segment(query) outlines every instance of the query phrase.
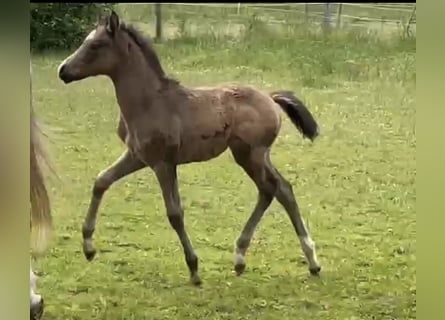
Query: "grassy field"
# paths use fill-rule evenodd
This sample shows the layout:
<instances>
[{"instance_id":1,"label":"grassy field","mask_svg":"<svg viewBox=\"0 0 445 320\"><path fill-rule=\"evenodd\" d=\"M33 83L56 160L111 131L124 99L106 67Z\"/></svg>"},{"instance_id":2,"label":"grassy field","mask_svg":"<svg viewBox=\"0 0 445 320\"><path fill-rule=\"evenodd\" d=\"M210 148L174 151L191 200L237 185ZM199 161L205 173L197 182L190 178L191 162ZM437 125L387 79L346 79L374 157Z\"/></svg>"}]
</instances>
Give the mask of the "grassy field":
<instances>
[{"instance_id":1,"label":"grassy field","mask_svg":"<svg viewBox=\"0 0 445 320\"><path fill-rule=\"evenodd\" d=\"M237 39L212 36L196 38L185 35L157 46L163 64L166 70L187 85L207 85L233 81L255 85L265 90L291 89L304 99L320 124L322 134L313 144L303 140L285 116L281 133L272 151L272 159L280 171L292 183L305 219L317 244L319 258L323 268L320 279L310 277L298 242L287 216L275 201L258 228L248 253L246 274L238 278L232 273L233 245L256 202L256 189L239 167L235 165L229 152L210 162L187 165L179 168L180 188L186 215L186 226L199 256L203 288L195 288L188 284L188 273L179 242L166 217L158 185L152 172L145 170L116 183L105 196L100 212L95 237L99 252L92 264L86 261L81 251L81 227L95 176L118 157L123 148L115 133L118 109L111 82L105 78L95 78L65 86L56 77L56 68L68 53L50 53L34 56L34 100L37 113L54 130L50 138L53 159L61 179L51 182L57 239L49 253L34 264L41 277L38 288L46 300L46 319L138 319L416 319L416 221L415 202L416 148L415 125L416 39L381 40L352 34L335 34L329 39L292 28L279 36L259 22L253 30Z\"/></svg>"},{"instance_id":2,"label":"grassy field","mask_svg":"<svg viewBox=\"0 0 445 320\"><path fill-rule=\"evenodd\" d=\"M304 3L275 4L245 3L238 8L236 3L198 5L184 3L162 4L162 14L163 36L167 38L173 38L182 33L201 34L202 31L235 35L246 26L246 21L253 16L278 29L285 28L290 24L305 25L312 30L319 30L324 19L325 3L312 3L307 5L307 14L305 13L306 7ZM404 28L412 13L413 4L408 3L390 4L350 4L343 4L340 22L342 29L353 29L361 32L376 33L390 35L403 33ZM153 31L155 30L155 14L153 5L141 4L119 4L116 8L120 13L125 15L128 19ZM331 4L331 25L336 29L338 21L338 4ZM410 31L415 33L416 27L415 23L410 26Z\"/></svg>"}]
</instances>

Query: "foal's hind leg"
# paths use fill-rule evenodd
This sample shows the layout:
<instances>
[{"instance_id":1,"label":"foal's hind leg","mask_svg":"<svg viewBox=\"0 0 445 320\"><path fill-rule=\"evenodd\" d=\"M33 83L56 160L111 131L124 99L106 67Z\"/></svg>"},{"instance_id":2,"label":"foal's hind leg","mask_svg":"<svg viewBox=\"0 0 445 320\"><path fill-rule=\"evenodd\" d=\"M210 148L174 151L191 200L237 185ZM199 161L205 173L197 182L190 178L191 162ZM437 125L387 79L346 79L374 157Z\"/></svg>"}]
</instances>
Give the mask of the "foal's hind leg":
<instances>
[{"instance_id":1,"label":"foal's hind leg","mask_svg":"<svg viewBox=\"0 0 445 320\"><path fill-rule=\"evenodd\" d=\"M277 181L267 168L265 161L265 155L268 151L264 148L250 149L250 146L238 144L237 146L231 146L232 153L236 161L245 171L254 182L258 189L258 199L255 207L251 215L245 225L237 241L236 240L234 268L237 275L241 275L245 269L245 256L256 228L266 210L270 206L277 188Z\"/></svg>"},{"instance_id":2,"label":"foal's hind leg","mask_svg":"<svg viewBox=\"0 0 445 320\"><path fill-rule=\"evenodd\" d=\"M175 165L164 163L162 163L153 168L154 170L160 185L169 221L172 227L176 232L179 238L183 248L186 262L190 272L191 282L195 285L201 285L201 280L198 273L198 259L184 226L184 213L181 204L177 181L177 171Z\"/></svg>"},{"instance_id":3,"label":"foal's hind leg","mask_svg":"<svg viewBox=\"0 0 445 320\"><path fill-rule=\"evenodd\" d=\"M272 164L268 154L267 158L268 168L276 178L278 181L278 188L276 194L277 199L286 211L298 236L304 253L308 261L310 273L316 275L320 272L321 268L318 262L315 249L315 244L311 238L303 220L291 185L278 171Z\"/></svg>"},{"instance_id":4,"label":"foal's hind leg","mask_svg":"<svg viewBox=\"0 0 445 320\"><path fill-rule=\"evenodd\" d=\"M96 179L92 191L92 196L87 214L85 218L82 231L83 231L83 250L87 260L91 261L94 257L96 252L94 248L92 238L95 228L97 217L98 209L104 194L111 185L118 180L136 171L146 167L146 165L130 153L127 149L111 166L101 172Z\"/></svg>"}]
</instances>

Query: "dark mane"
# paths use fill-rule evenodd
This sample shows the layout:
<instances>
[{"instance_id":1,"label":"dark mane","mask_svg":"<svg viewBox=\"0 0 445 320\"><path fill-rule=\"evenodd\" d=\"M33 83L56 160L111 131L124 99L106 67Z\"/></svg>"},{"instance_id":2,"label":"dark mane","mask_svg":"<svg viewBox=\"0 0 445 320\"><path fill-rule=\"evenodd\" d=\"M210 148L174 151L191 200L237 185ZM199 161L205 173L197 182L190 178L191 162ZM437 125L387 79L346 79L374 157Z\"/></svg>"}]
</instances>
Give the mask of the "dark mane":
<instances>
[{"instance_id":1,"label":"dark mane","mask_svg":"<svg viewBox=\"0 0 445 320\"><path fill-rule=\"evenodd\" d=\"M143 34L132 25L122 23L120 28L128 34L131 38L139 47L143 53L146 60L149 65L154 71L161 81L163 83L171 82L178 83L178 81L171 78L167 76L162 67L158 56L153 47L151 38L141 35Z\"/></svg>"}]
</instances>

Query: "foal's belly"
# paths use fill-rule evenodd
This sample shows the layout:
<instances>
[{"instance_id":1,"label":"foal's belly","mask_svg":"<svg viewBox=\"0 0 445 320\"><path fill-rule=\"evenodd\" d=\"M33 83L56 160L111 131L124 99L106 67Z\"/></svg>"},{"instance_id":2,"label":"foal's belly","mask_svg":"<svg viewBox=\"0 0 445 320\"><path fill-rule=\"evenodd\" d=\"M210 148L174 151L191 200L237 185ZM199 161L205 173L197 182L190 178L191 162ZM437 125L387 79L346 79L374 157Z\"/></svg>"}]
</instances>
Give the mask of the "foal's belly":
<instances>
[{"instance_id":1,"label":"foal's belly","mask_svg":"<svg viewBox=\"0 0 445 320\"><path fill-rule=\"evenodd\" d=\"M179 149L178 159L178 163L182 163L199 162L206 161L219 156L221 154L226 150L228 146L226 137L222 136L218 137L206 137L201 136L199 137L191 138L186 141L182 139Z\"/></svg>"}]
</instances>

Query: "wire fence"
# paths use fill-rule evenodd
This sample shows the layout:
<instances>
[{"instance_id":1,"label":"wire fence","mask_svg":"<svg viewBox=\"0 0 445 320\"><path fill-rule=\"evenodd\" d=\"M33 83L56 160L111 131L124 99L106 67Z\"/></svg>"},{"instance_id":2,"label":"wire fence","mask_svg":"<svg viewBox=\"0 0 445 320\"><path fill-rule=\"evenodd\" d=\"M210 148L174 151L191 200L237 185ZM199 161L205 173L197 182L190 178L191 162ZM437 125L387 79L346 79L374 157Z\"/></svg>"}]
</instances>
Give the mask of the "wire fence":
<instances>
[{"instance_id":1,"label":"wire fence","mask_svg":"<svg viewBox=\"0 0 445 320\"><path fill-rule=\"evenodd\" d=\"M261 21L272 27L279 28L291 26L304 27L315 31L319 30L327 32L334 30L356 30L361 32L377 34L383 36L390 36L396 34L407 36L413 36L416 32L416 3L410 3L281 3L277 4L247 3L187 3L143 4L139 3L129 4L119 4L119 10L128 20L151 31L155 30L156 38L160 39L171 38L186 33L190 36L197 36L210 32L215 33L236 35L246 28L246 22L253 18Z\"/></svg>"}]
</instances>

